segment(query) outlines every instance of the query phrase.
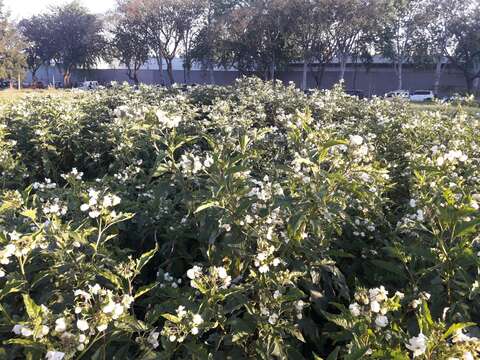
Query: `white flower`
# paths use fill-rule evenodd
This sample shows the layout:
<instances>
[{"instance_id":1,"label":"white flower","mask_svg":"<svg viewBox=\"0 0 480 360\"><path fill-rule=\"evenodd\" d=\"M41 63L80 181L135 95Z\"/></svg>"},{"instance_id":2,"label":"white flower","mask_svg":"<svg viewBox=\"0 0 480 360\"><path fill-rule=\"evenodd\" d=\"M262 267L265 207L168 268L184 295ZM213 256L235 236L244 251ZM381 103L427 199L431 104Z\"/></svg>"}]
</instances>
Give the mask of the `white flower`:
<instances>
[{"instance_id":1,"label":"white flower","mask_svg":"<svg viewBox=\"0 0 480 360\"><path fill-rule=\"evenodd\" d=\"M203 166L204 164L204 167L208 168L212 166L214 162L214 161L211 155L209 154L208 154L205 160Z\"/></svg>"},{"instance_id":2,"label":"white flower","mask_svg":"<svg viewBox=\"0 0 480 360\"><path fill-rule=\"evenodd\" d=\"M257 254L257 259L260 261L264 261L267 257L267 255L266 254L262 252L262 253Z\"/></svg>"},{"instance_id":3,"label":"white flower","mask_svg":"<svg viewBox=\"0 0 480 360\"><path fill-rule=\"evenodd\" d=\"M120 204L121 200L121 198L116 195L113 195L112 198L112 205L115 206L119 204Z\"/></svg>"},{"instance_id":4,"label":"white flower","mask_svg":"<svg viewBox=\"0 0 480 360\"><path fill-rule=\"evenodd\" d=\"M474 360L474 358L471 352L469 351L468 351L464 353L462 359L463 360Z\"/></svg>"},{"instance_id":5,"label":"white flower","mask_svg":"<svg viewBox=\"0 0 480 360\"><path fill-rule=\"evenodd\" d=\"M82 319L78 320L77 320L76 324L77 328L81 331L85 331L89 329L89 325L87 321Z\"/></svg>"},{"instance_id":6,"label":"white flower","mask_svg":"<svg viewBox=\"0 0 480 360\"><path fill-rule=\"evenodd\" d=\"M202 268L198 266L195 265L195 266L187 271L187 277L192 280L193 280L198 277L202 274Z\"/></svg>"},{"instance_id":7,"label":"white flower","mask_svg":"<svg viewBox=\"0 0 480 360\"><path fill-rule=\"evenodd\" d=\"M269 271L269 266L267 265L263 265L259 267L259 272L261 273L265 273Z\"/></svg>"},{"instance_id":8,"label":"white flower","mask_svg":"<svg viewBox=\"0 0 480 360\"><path fill-rule=\"evenodd\" d=\"M113 315L112 317L113 319L117 319L119 317L123 314L124 310L123 306L120 304L116 303L114 307Z\"/></svg>"},{"instance_id":9,"label":"white flower","mask_svg":"<svg viewBox=\"0 0 480 360\"><path fill-rule=\"evenodd\" d=\"M84 343L86 340L86 335L82 334L80 334L78 340L80 343Z\"/></svg>"},{"instance_id":10,"label":"white flower","mask_svg":"<svg viewBox=\"0 0 480 360\"><path fill-rule=\"evenodd\" d=\"M100 216L100 212L98 210L94 210L90 212L89 213L89 217L94 218L98 218Z\"/></svg>"},{"instance_id":11,"label":"white flower","mask_svg":"<svg viewBox=\"0 0 480 360\"><path fill-rule=\"evenodd\" d=\"M185 310L185 306L181 305L179 306L178 307L176 311L177 315L182 318L183 317L188 313Z\"/></svg>"},{"instance_id":12,"label":"white flower","mask_svg":"<svg viewBox=\"0 0 480 360\"><path fill-rule=\"evenodd\" d=\"M352 315L355 317L359 316L361 313L360 305L359 304L355 302L355 303L350 304L349 309Z\"/></svg>"},{"instance_id":13,"label":"white flower","mask_svg":"<svg viewBox=\"0 0 480 360\"><path fill-rule=\"evenodd\" d=\"M98 283L96 284L90 289L92 293L92 294L97 295L101 289L100 285Z\"/></svg>"},{"instance_id":14,"label":"white flower","mask_svg":"<svg viewBox=\"0 0 480 360\"><path fill-rule=\"evenodd\" d=\"M151 344L154 349L158 347L159 345L158 338L160 334L159 332L151 332L148 337L147 340L147 342Z\"/></svg>"},{"instance_id":15,"label":"white flower","mask_svg":"<svg viewBox=\"0 0 480 360\"><path fill-rule=\"evenodd\" d=\"M102 312L104 312L106 314L112 313L114 311L115 307L115 303L111 301L109 303L102 308Z\"/></svg>"},{"instance_id":16,"label":"white flower","mask_svg":"<svg viewBox=\"0 0 480 360\"><path fill-rule=\"evenodd\" d=\"M413 352L413 357L416 357L421 355L425 353L427 345L426 342L427 342L427 338L424 334L420 333L417 337L412 337L406 345L407 349L408 349Z\"/></svg>"},{"instance_id":17,"label":"white flower","mask_svg":"<svg viewBox=\"0 0 480 360\"><path fill-rule=\"evenodd\" d=\"M226 269L223 267L218 267L216 268L218 276L220 279L224 279L228 277L228 275Z\"/></svg>"},{"instance_id":18,"label":"white flower","mask_svg":"<svg viewBox=\"0 0 480 360\"><path fill-rule=\"evenodd\" d=\"M17 324L12 328L12 332L17 335L20 335L21 333L21 329L22 331L23 326L19 324Z\"/></svg>"},{"instance_id":19,"label":"white flower","mask_svg":"<svg viewBox=\"0 0 480 360\"><path fill-rule=\"evenodd\" d=\"M52 350L54 351L48 351L45 358L48 360L61 360L64 358L65 354L65 353Z\"/></svg>"},{"instance_id":20,"label":"white flower","mask_svg":"<svg viewBox=\"0 0 480 360\"><path fill-rule=\"evenodd\" d=\"M416 200L412 199L411 199L409 203L409 205L413 208L417 207L416 206Z\"/></svg>"},{"instance_id":21,"label":"white flower","mask_svg":"<svg viewBox=\"0 0 480 360\"><path fill-rule=\"evenodd\" d=\"M377 301L372 301L370 304L371 311L375 313L381 312L380 311L381 308L380 305Z\"/></svg>"},{"instance_id":22,"label":"white flower","mask_svg":"<svg viewBox=\"0 0 480 360\"><path fill-rule=\"evenodd\" d=\"M363 144L363 138L361 136L357 135L350 135L349 140L350 140L350 144L353 145L359 146Z\"/></svg>"},{"instance_id":23,"label":"white flower","mask_svg":"<svg viewBox=\"0 0 480 360\"><path fill-rule=\"evenodd\" d=\"M0 278L5 277L6 273L5 272L1 267L0 269Z\"/></svg>"},{"instance_id":24,"label":"white flower","mask_svg":"<svg viewBox=\"0 0 480 360\"><path fill-rule=\"evenodd\" d=\"M193 327L191 330L191 332L193 335L197 335L199 333L199 329L197 327Z\"/></svg>"},{"instance_id":25,"label":"white flower","mask_svg":"<svg viewBox=\"0 0 480 360\"><path fill-rule=\"evenodd\" d=\"M105 331L108 327L108 324L101 324L97 326L97 330L100 332L101 332Z\"/></svg>"},{"instance_id":26,"label":"white flower","mask_svg":"<svg viewBox=\"0 0 480 360\"><path fill-rule=\"evenodd\" d=\"M375 324L379 327L382 328L387 326L388 324L388 318L386 316L382 315L378 315L375 320Z\"/></svg>"},{"instance_id":27,"label":"white flower","mask_svg":"<svg viewBox=\"0 0 480 360\"><path fill-rule=\"evenodd\" d=\"M48 326L44 325L42 325L41 329L41 333L44 337L45 336L49 333L50 329Z\"/></svg>"},{"instance_id":28,"label":"white flower","mask_svg":"<svg viewBox=\"0 0 480 360\"><path fill-rule=\"evenodd\" d=\"M176 338L176 336L174 335L170 335L169 338L170 343L171 342L175 342Z\"/></svg>"},{"instance_id":29,"label":"white flower","mask_svg":"<svg viewBox=\"0 0 480 360\"><path fill-rule=\"evenodd\" d=\"M195 325L199 325L203 323L204 321L201 315L200 314L196 314L194 315L193 316L192 321Z\"/></svg>"},{"instance_id":30,"label":"white flower","mask_svg":"<svg viewBox=\"0 0 480 360\"><path fill-rule=\"evenodd\" d=\"M16 231L14 231L10 233L9 234L11 241L16 241L20 239L21 234Z\"/></svg>"},{"instance_id":31,"label":"white flower","mask_svg":"<svg viewBox=\"0 0 480 360\"><path fill-rule=\"evenodd\" d=\"M270 318L269 316L268 322L272 325L276 324L278 320L279 315L275 313L271 315L270 314Z\"/></svg>"},{"instance_id":32,"label":"white flower","mask_svg":"<svg viewBox=\"0 0 480 360\"><path fill-rule=\"evenodd\" d=\"M26 336L24 337L29 337L33 335L33 331L30 329L26 327L22 327L21 330L21 335Z\"/></svg>"},{"instance_id":33,"label":"white flower","mask_svg":"<svg viewBox=\"0 0 480 360\"><path fill-rule=\"evenodd\" d=\"M282 261L278 258L275 258L272 263L274 267L277 267L281 262Z\"/></svg>"},{"instance_id":34,"label":"white flower","mask_svg":"<svg viewBox=\"0 0 480 360\"><path fill-rule=\"evenodd\" d=\"M66 325L65 318L60 318L55 321L56 326L55 327L55 331L61 333L65 331L66 329Z\"/></svg>"}]
</instances>

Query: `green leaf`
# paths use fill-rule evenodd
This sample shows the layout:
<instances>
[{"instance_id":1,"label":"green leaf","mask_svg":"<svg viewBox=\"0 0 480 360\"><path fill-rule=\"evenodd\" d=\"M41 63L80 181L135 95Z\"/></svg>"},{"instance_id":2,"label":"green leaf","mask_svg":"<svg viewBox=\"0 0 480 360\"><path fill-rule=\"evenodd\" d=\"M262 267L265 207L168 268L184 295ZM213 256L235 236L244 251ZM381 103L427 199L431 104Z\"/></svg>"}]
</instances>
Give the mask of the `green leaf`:
<instances>
[{"instance_id":1,"label":"green leaf","mask_svg":"<svg viewBox=\"0 0 480 360\"><path fill-rule=\"evenodd\" d=\"M140 287L136 292L134 298L136 299L142 296L150 291L157 286L158 286L159 283L153 283L148 285Z\"/></svg>"},{"instance_id":2,"label":"green leaf","mask_svg":"<svg viewBox=\"0 0 480 360\"><path fill-rule=\"evenodd\" d=\"M22 291L22 289L25 283L25 281L21 280L8 280L0 290L0 300L4 298L6 296L10 294L15 293Z\"/></svg>"},{"instance_id":3,"label":"green leaf","mask_svg":"<svg viewBox=\"0 0 480 360\"><path fill-rule=\"evenodd\" d=\"M11 339L4 341L4 344L13 345L18 345L23 347L39 349L39 350L43 350L44 348L44 346L32 340L26 339L20 339L14 338L16 339Z\"/></svg>"},{"instance_id":4,"label":"green leaf","mask_svg":"<svg viewBox=\"0 0 480 360\"><path fill-rule=\"evenodd\" d=\"M217 207L219 202L213 201L204 204L198 207L194 212L194 214L200 213L201 212L207 209L213 207Z\"/></svg>"},{"instance_id":5,"label":"green leaf","mask_svg":"<svg viewBox=\"0 0 480 360\"><path fill-rule=\"evenodd\" d=\"M181 320L180 318L176 316L171 314L166 313L161 315L162 317L176 324L181 322Z\"/></svg>"},{"instance_id":6,"label":"green leaf","mask_svg":"<svg viewBox=\"0 0 480 360\"><path fill-rule=\"evenodd\" d=\"M292 328L287 331L290 333L296 338L300 341L304 343L306 343L306 341L301 332L298 328Z\"/></svg>"},{"instance_id":7,"label":"green leaf","mask_svg":"<svg viewBox=\"0 0 480 360\"><path fill-rule=\"evenodd\" d=\"M443 339L446 339L451 336L458 331L469 327L474 326L477 324L472 322L468 322L466 323L456 323L451 325L448 329L443 335Z\"/></svg>"},{"instance_id":8,"label":"green leaf","mask_svg":"<svg viewBox=\"0 0 480 360\"><path fill-rule=\"evenodd\" d=\"M476 231L478 225L479 227L480 223L480 218L474 220L466 222L458 223L456 225L454 233L454 237L461 237L465 235L467 235Z\"/></svg>"},{"instance_id":9,"label":"green leaf","mask_svg":"<svg viewBox=\"0 0 480 360\"><path fill-rule=\"evenodd\" d=\"M353 350L350 354L345 355L344 360L354 360L363 359L365 354L368 352L369 348L370 347L364 347L357 349Z\"/></svg>"},{"instance_id":10,"label":"green leaf","mask_svg":"<svg viewBox=\"0 0 480 360\"><path fill-rule=\"evenodd\" d=\"M24 302L25 307L28 315L31 319L35 319L40 315L41 311L41 307L36 304L30 297L28 294L22 294Z\"/></svg>"},{"instance_id":11,"label":"green leaf","mask_svg":"<svg viewBox=\"0 0 480 360\"><path fill-rule=\"evenodd\" d=\"M328 356L326 360L337 360L340 350L340 347L337 346L332 353L331 352L329 356Z\"/></svg>"},{"instance_id":12,"label":"green leaf","mask_svg":"<svg viewBox=\"0 0 480 360\"><path fill-rule=\"evenodd\" d=\"M36 221L37 213L36 209L26 209L21 212L21 215L30 219L33 221Z\"/></svg>"},{"instance_id":13,"label":"green leaf","mask_svg":"<svg viewBox=\"0 0 480 360\"><path fill-rule=\"evenodd\" d=\"M123 289L122 281L118 276L107 270L97 270L98 275L102 276L103 277L109 281L115 286L120 289Z\"/></svg>"},{"instance_id":14,"label":"green leaf","mask_svg":"<svg viewBox=\"0 0 480 360\"><path fill-rule=\"evenodd\" d=\"M137 262L137 272L140 273L143 268L155 255L159 248L157 242L155 245L155 248L141 255Z\"/></svg>"}]
</instances>

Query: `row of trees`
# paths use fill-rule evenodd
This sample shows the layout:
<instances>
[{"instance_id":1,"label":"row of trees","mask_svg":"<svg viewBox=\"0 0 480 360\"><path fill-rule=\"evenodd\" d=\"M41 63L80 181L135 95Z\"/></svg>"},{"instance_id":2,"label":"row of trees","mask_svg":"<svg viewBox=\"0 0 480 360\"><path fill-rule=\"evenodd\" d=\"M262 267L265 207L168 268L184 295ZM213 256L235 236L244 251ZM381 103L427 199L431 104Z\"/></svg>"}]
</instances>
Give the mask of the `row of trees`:
<instances>
[{"instance_id":1,"label":"row of trees","mask_svg":"<svg viewBox=\"0 0 480 360\"><path fill-rule=\"evenodd\" d=\"M164 82L173 83L173 59L182 56L187 83L193 62L200 64L210 73L210 81L214 82L214 67L234 67L242 73L256 73L267 79L275 79L277 70L293 62L303 63L303 88L307 87L307 73L312 73L319 86L327 64L338 60L340 77L343 79L348 61L368 67L376 54L390 60L396 71L399 89L403 87L403 66L409 63L429 65L435 69L434 86L437 92L444 67L449 63L461 70L465 77L468 90L472 91L480 76L480 0L119 0L116 9L102 19L89 13L76 2L54 8L50 12L20 21L19 28L27 43L26 52L29 67L33 73L43 64L54 63L63 70L64 80L67 86L73 69L90 67L102 58L108 60L117 59L128 67L128 76L138 83L138 70L150 57L155 58L159 66L161 78L166 65L168 79Z\"/></svg>"}]
</instances>

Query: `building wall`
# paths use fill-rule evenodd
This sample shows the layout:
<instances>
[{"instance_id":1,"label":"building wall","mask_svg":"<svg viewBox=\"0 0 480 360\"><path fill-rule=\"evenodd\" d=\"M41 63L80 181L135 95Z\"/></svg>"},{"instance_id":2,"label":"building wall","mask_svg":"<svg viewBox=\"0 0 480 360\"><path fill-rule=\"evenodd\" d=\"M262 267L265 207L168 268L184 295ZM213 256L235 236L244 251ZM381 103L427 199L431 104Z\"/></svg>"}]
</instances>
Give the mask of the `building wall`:
<instances>
[{"instance_id":1,"label":"building wall","mask_svg":"<svg viewBox=\"0 0 480 360\"><path fill-rule=\"evenodd\" d=\"M389 91L397 89L397 77L392 67L382 64L372 66L368 72L362 67L348 67L345 76L345 85L347 89L361 90L367 95L381 95ZM72 81L79 83L86 80L96 80L103 84L107 84L112 81L123 82L130 82L124 69L99 69L86 71L80 70L73 73ZM425 89L433 89L434 75L433 69L420 69L405 67L403 77L404 89L408 90ZM444 95L464 91L466 87L463 75L456 69L447 67L442 74L440 95ZM338 66L329 66L325 70L321 83L318 85L312 73L308 73L307 82L309 88L331 88L339 79ZM286 83L294 82L297 86L301 86L302 76L301 66L292 66L286 71L278 72L278 78ZM56 82L63 82L63 78L58 69L52 67L40 69L37 74L37 79L45 84ZM215 83L219 85L228 85L233 83L236 79L242 76L236 71L216 69L214 73ZM139 81L147 84L160 84L160 75L158 70L152 69L144 69L139 71ZM209 76L207 71L197 69L191 71L190 83L205 84L209 83ZM176 83L185 83L185 74L183 70L174 70L174 78ZM163 71L164 83L168 78L167 71ZM27 75L26 81L31 82L31 75Z\"/></svg>"},{"instance_id":2,"label":"building wall","mask_svg":"<svg viewBox=\"0 0 480 360\"><path fill-rule=\"evenodd\" d=\"M389 91L398 89L398 83L397 76L393 68L386 66L374 66L368 72L363 68L347 68L344 78L345 86L348 89L363 91L367 95L381 95ZM405 68L403 75L403 89L412 91L422 89L433 89L434 85L434 71L429 69L425 69ZM445 95L466 90L466 84L462 73L452 68L446 68L442 74L440 84L439 95ZM319 88L326 89L330 88L339 81L340 72L334 66L326 69L319 86L314 77L310 72L307 78L307 84L309 88ZM279 78L286 82L292 81L299 87L302 82L302 71L299 69L290 69L290 70L279 74Z\"/></svg>"}]
</instances>

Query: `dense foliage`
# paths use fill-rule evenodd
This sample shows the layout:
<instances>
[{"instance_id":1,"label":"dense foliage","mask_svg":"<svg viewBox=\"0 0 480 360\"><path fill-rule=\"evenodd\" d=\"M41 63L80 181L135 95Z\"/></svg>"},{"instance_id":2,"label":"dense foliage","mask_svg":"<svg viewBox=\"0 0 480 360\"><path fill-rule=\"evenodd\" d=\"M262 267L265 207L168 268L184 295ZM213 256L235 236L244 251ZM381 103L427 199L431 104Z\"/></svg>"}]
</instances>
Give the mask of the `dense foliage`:
<instances>
[{"instance_id":1,"label":"dense foliage","mask_svg":"<svg viewBox=\"0 0 480 360\"><path fill-rule=\"evenodd\" d=\"M356 99L338 89L306 95L292 87L246 79L229 88L200 86L189 90L120 86L94 92L43 96L33 95L2 108L0 118L0 359L196 359L410 359L475 359L480 353L479 330L480 210L480 117L446 105L444 111L411 111L406 103Z\"/></svg>"}]
</instances>

